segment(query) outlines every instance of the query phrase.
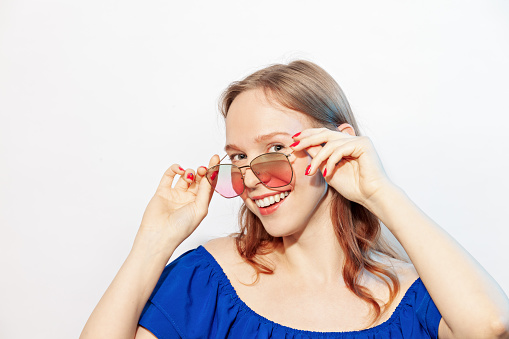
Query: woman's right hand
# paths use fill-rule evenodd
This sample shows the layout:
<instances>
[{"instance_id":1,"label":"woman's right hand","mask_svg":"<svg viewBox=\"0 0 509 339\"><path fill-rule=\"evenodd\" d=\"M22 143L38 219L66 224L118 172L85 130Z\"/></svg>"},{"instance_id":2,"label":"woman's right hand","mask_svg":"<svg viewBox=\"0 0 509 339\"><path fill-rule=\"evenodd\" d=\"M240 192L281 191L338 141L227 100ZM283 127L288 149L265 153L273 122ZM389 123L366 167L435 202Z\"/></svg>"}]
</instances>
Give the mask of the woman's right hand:
<instances>
[{"instance_id":1,"label":"woman's right hand","mask_svg":"<svg viewBox=\"0 0 509 339\"><path fill-rule=\"evenodd\" d=\"M149 248L153 253L162 253L169 257L165 252L171 252L194 231L207 214L209 204L213 194L213 189L205 177L206 167L199 167L195 173L192 169L183 170L178 164L173 164L164 174L156 191L149 203L144 213L140 228L135 240L135 245L141 243ZM215 155L210 159L209 167L216 165L219 161L219 156ZM172 187L176 175L180 175L174 187Z\"/></svg>"}]
</instances>

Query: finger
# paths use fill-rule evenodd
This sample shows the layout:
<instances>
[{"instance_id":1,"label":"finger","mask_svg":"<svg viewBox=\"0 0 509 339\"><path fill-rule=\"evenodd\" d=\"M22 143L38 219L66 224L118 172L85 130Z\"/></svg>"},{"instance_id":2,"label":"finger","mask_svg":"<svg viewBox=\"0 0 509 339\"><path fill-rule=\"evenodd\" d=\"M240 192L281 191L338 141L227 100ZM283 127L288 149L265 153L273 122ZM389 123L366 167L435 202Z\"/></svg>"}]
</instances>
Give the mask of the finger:
<instances>
[{"instance_id":1,"label":"finger","mask_svg":"<svg viewBox=\"0 0 509 339\"><path fill-rule=\"evenodd\" d=\"M318 146L313 146L308 148L304 150L312 159L318 154L323 147L320 145ZM311 168L311 163L306 169L305 175L309 175Z\"/></svg>"},{"instance_id":2,"label":"finger","mask_svg":"<svg viewBox=\"0 0 509 339\"><path fill-rule=\"evenodd\" d=\"M327 178L334 173L336 167L342 160L343 159L345 150L342 147L335 149L328 159L326 165L322 168L322 172L324 177Z\"/></svg>"},{"instance_id":3,"label":"finger","mask_svg":"<svg viewBox=\"0 0 509 339\"><path fill-rule=\"evenodd\" d=\"M199 166L196 172L194 181L190 186L188 190L192 192L197 193L198 189L199 189L199 185L202 179L206 176L208 168L204 166ZM213 159L214 157L213 156L209 162L210 164ZM212 162L216 165L216 159ZM219 162L218 160L217 163Z\"/></svg>"},{"instance_id":4,"label":"finger","mask_svg":"<svg viewBox=\"0 0 509 339\"><path fill-rule=\"evenodd\" d=\"M297 133L291 137L295 140L300 140L304 138L308 137L312 135L320 133L325 131L328 130L328 129L324 127L319 127L321 128L309 128L305 129L298 133Z\"/></svg>"},{"instance_id":5,"label":"finger","mask_svg":"<svg viewBox=\"0 0 509 339\"><path fill-rule=\"evenodd\" d=\"M308 175L314 175L317 170L321 169L327 160L333 153L343 142L337 140L333 140L325 144L325 146L321 147L316 154L312 155L310 154L313 158L310 164L310 166L307 170ZM315 150L318 147L314 147Z\"/></svg>"},{"instance_id":6,"label":"finger","mask_svg":"<svg viewBox=\"0 0 509 339\"><path fill-rule=\"evenodd\" d=\"M186 169L184 174L179 178L175 186L175 188L177 188L183 190L187 190L189 187L193 182L195 177L195 173L193 169Z\"/></svg>"},{"instance_id":7,"label":"finger","mask_svg":"<svg viewBox=\"0 0 509 339\"><path fill-rule=\"evenodd\" d=\"M308 130L301 132L307 134L302 138L303 133L296 138L300 140L297 140L290 146L293 150L298 151L305 149L312 146L323 145L330 141L335 140L346 140L354 137L338 131L334 131L324 128L320 129L314 129L314 131L308 132Z\"/></svg>"},{"instance_id":8,"label":"finger","mask_svg":"<svg viewBox=\"0 0 509 339\"><path fill-rule=\"evenodd\" d=\"M326 164L322 169L322 173L327 173L323 177L327 177L333 173L338 163L345 159L357 158L360 156L359 152L360 148L360 144L353 142L349 142L335 149L328 159Z\"/></svg>"},{"instance_id":9,"label":"finger","mask_svg":"<svg viewBox=\"0 0 509 339\"><path fill-rule=\"evenodd\" d=\"M196 175L197 173L197 178L201 178L200 179L204 177L207 171L207 167L203 166L200 166L197 170Z\"/></svg>"},{"instance_id":10,"label":"finger","mask_svg":"<svg viewBox=\"0 0 509 339\"><path fill-rule=\"evenodd\" d=\"M207 170L207 167L203 166L200 166L196 171L194 182L189 185L188 191L190 191L194 193L197 193L201 181L206 174Z\"/></svg>"},{"instance_id":11,"label":"finger","mask_svg":"<svg viewBox=\"0 0 509 339\"><path fill-rule=\"evenodd\" d=\"M336 149L342 150L342 157L351 157L356 158L360 156L360 151L362 148L362 137L355 137L357 138L342 139L334 140L327 143L323 147L317 146L311 147L306 150L309 155L313 158L309 166L306 170L306 175L314 175L318 169L324 170L325 164L329 157L334 153ZM333 166L338 163L342 159L338 159ZM332 173L329 169L328 174Z\"/></svg>"},{"instance_id":12,"label":"finger","mask_svg":"<svg viewBox=\"0 0 509 339\"><path fill-rule=\"evenodd\" d=\"M324 127L315 128L311 128L305 129L300 132L299 132L291 137L295 140L300 140L307 137L323 132L328 131L338 131L343 134L348 134L341 131L348 127L353 128L351 125L347 123L343 123L335 129L331 129Z\"/></svg>"},{"instance_id":13,"label":"finger","mask_svg":"<svg viewBox=\"0 0 509 339\"><path fill-rule=\"evenodd\" d=\"M166 170L159 184L158 189L167 189L171 188L173 182L176 174L178 174L182 175L185 171L177 164L173 164Z\"/></svg>"},{"instance_id":14,"label":"finger","mask_svg":"<svg viewBox=\"0 0 509 339\"><path fill-rule=\"evenodd\" d=\"M214 191L207 179L203 180L200 180L199 187L196 199L196 204L200 207L206 209L210 203ZM216 165L220 163L220 159L218 155L214 155L209 162L209 168Z\"/></svg>"}]
</instances>

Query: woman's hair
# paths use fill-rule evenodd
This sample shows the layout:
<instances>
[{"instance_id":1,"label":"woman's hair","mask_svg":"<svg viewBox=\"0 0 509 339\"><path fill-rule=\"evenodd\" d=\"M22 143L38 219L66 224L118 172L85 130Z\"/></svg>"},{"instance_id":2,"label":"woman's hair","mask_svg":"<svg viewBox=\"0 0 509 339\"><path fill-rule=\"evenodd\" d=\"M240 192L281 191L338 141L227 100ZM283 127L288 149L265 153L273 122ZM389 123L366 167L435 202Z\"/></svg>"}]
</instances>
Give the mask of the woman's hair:
<instances>
[{"instance_id":1,"label":"woman's hair","mask_svg":"<svg viewBox=\"0 0 509 339\"><path fill-rule=\"evenodd\" d=\"M402 259L391 247L382 235L380 221L374 214L361 205L346 199L335 190L329 186L332 195L331 210L331 220L338 240L345 254L345 263L343 269L343 276L347 287L360 298L371 305L373 310L372 324L378 320L383 312L394 300L400 288L399 280L392 267L379 263L372 258L376 251L392 258ZM221 113L225 119L232 102L240 93L254 89L262 89L267 98L287 108L306 114L317 125L336 130L339 125L347 123L353 127L357 136L361 135L357 124L345 95L337 83L324 69L309 61L297 60L287 64L275 64L255 72L242 80L231 83L220 98L219 107ZM257 271L257 281L260 273L273 274L273 269L257 255L268 254L283 240L267 233L258 217L243 204L239 213L240 231L234 234L239 254ZM385 282L390 292L388 304L376 300L369 289L359 283L365 269Z\"/></svg>"}]
</instances>

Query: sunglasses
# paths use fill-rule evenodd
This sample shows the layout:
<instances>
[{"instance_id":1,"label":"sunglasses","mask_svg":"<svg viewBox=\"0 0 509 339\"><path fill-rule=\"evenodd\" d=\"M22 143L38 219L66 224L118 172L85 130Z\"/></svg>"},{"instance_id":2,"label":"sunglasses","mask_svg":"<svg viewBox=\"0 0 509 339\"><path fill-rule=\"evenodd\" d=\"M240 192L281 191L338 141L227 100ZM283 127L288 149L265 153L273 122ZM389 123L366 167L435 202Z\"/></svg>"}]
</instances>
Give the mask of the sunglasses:
<instances>
[{"instance_id":1,"label":"sunglasses","mask_svg":"<svg viewBox=\"0 0 509 339\"><path fill-rule=\"evenodd\" d=\"M277 188L286 186L291 183L293 176L293 168L288 158L293 152L286 154L278 152L272 152L259 155L251 161L249 165L239 167L232 164L219 164L207 169L206 178L217 193L226 198L233 198L242 194L245 189L244 176L242 172L242 168L250 168L253 173L264 186L268 188ZM221 161L227 156L225 154Z\"/></svg>"}]
</instances>

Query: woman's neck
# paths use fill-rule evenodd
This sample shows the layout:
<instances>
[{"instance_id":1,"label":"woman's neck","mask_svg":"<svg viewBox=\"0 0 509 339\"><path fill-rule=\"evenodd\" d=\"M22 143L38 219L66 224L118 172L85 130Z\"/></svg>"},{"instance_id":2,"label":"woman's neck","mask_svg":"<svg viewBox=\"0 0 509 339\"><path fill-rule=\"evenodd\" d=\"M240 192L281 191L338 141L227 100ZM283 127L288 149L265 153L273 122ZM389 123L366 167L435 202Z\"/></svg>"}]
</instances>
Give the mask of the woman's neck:
<instances>
[{"instance_id":1,"label":"woman's neck","mask_svg":"<svg viewBox=\"0 0 509 339\"><path fill-rule=\"evenodd\" d=\"M338 281L343 283L342 272L345 257L334 230L330 216L330 203L331 195L328 191L324 198L318 206L315 212L301 232L283 237L282 242L277 251L278 257L278 262L277 267L304 283L317 284L325 284L331 282L338 283Z\"/></svg>"}]
</instances>

